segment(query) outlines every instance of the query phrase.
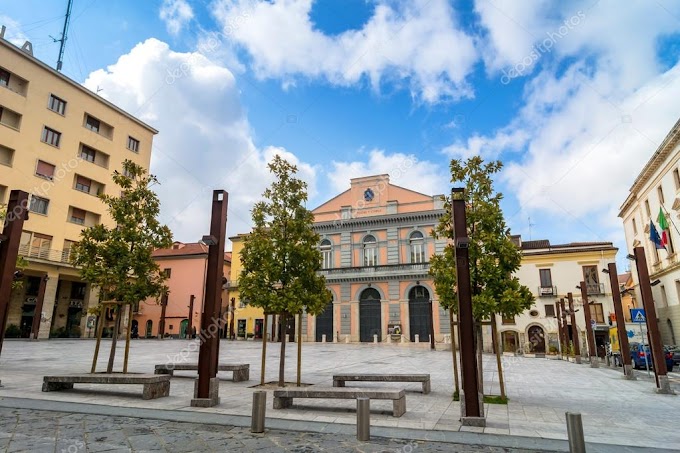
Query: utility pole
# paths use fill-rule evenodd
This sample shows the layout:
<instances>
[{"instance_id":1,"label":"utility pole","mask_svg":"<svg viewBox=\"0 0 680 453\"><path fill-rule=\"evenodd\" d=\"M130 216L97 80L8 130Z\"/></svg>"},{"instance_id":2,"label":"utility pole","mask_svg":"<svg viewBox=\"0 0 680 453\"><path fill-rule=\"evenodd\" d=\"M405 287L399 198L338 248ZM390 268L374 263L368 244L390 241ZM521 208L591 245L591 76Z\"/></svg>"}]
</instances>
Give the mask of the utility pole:
<instances>
[{"instance_id":1,"label":"utility pole","mask_svg":"<svg viewBox=\"0 0 680 453\"><path fill-rule=\"evenodd\" d=\"M654 371L656 379L657 393L670 394L674 394L668 379L664 351L661 342L657 321L656 309L654 304L647 265L644 248L641 246L634 248L634 257L638 274L638 278L646 320L651 352L654 365Z\"/></svg>"},{"instance_id":2,"label":"utility pole","mask_svg":"<svg viewBox=\"0 0 680 453\"><path fill-rule=\"evenodd\" d=\"M4 227L0 236L0 351L1 353L8 314L11 293L16 267L16 263L24 221L28 219L28 192L17 190L11 190L4 223Z\"/></svg>"},{"instance_id":3,"label":"utility pole","mask_svg":"<svg viewBox=\"0 0 680 453\"><path fill-rule=\"evenodd\" d=\"M60 46L59 55L56 68L58 72L62 70L64 53L65 51L65 45L67 38L68 27L69 27L73 3L73 0L68 0L67 9L65 17L64 24L60 40L53 38L54 42L60 42Z\"/></svg>"},{"instance_id":4,"label":"utility pole","mask_svg":"<svg viewBox=\"0 0 680 453\"><path fill-rule=\"evenodd\" d=\"M472 309L472 291L470 277L469 254L469 239L467 235L467 229L464 188L453 188L451 198L452 202L453 234L455 249L457 284L459 343L461 350L462 386L461 405L461 422L463 426L471 426L486 427L486 421L483 410L482 399L479 390L477 358L475 347L474 319Z\"/></svg>"},{"instance_id":5,"label":"utility pole","mask_svg":"<svg viewBox=\"0 0 680 453\"><path fill-rule=\"evenodd\" d=\"M573 296L571 292L568 292L567 296L568 300L569 310L572 328L572 334L574 347L575 363L581 364L580 344L579 339L578 331L576 322L574 306L573 301Z\"/></svg>"},{"instance_id":6,"label":"utility pole","mask_svg":"<svg viewBox=\"0 0 680 453\"><path fill-rule=\"evenodd\" d=\"M202 242L209 246L206 277L205 296L202 315L200 336L201 342L199 353L198 374L191 406L198 407L210 407L219 404L219 381L216 376L217 372L219 345L219 324L221 320L221 293L224 275L224 252L226 231L228 196L227 192L223 190L213 190L210 234L203 237Z\"/></svg>"},{"instance_id":7,"label":"utility pole","mask_svg":"<svg viewBox=\"0 0 680 453\"><path fill-rule=\"evenodd\" d=\"M582 280L577 288L581 290L581 297L583 302L584 314L586 325L586 335L590 365L593 368L599 368L599 360L595 346L593 326L590 310L590 306L587 295L587 288L585 282Z\"/></svg>"},{"instance_id":8,"label":"utility pole","mask_svg":"<svg viewBox=\"0 0 680 453\"><path fill-rule=\"evenodd\" d=\"M608 268L603 270L604 273L609 274L613 303L615 311L617 327L617 332L619 339L619 346L624 374L625 378L631 380L636 380L633 372L630 351L624 317L620 292L618 281L617 269L615 263L609 263Z\"/></svg>"}]
</instances>

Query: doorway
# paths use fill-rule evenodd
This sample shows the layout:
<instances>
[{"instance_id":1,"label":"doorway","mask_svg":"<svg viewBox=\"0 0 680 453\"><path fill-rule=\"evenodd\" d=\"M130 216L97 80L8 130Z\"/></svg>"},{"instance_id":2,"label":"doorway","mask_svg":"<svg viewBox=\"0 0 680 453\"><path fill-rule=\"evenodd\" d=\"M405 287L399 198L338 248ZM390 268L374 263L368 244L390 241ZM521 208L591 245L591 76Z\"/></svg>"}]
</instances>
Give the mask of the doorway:
<instances>
[{"instance_id":1,"label":"doorway","mask_svg":"<svg viewBox=\"0 0 680 453\"><path fill-rule=\"evenodd\" d=\"M323 312L316 317L316 325L315 342L322 342L322 336L326 334L326 342L333 342L333 304L331 301L326 307Z\"/></svg>"},{"instance_id":2,"label":"doorway","mask_svg":"<svg viewBox=\"0 0 680 453\"><path fill-rule=\"evenodd\" d=\"M360 329L360 342L373 342L375 334L380 342L381 338L381 309L380 294L375 288L367 288L361 293L359 305Z\"/></svg>"},{"instance_id":3,"label":"doorway","mask_svg":"<svg viewBox=\"0 0 680 453\"><path fill-rule=\"evenodd\" d=\"M430 328L432 324L432 316L431 305L429 296L429 292L424 286L416 286L409 291L409 320L410 326L409 330L411 342L415 342L415 334L419 335L419 342L429 342Z\"/></svg>"}]
</instances>

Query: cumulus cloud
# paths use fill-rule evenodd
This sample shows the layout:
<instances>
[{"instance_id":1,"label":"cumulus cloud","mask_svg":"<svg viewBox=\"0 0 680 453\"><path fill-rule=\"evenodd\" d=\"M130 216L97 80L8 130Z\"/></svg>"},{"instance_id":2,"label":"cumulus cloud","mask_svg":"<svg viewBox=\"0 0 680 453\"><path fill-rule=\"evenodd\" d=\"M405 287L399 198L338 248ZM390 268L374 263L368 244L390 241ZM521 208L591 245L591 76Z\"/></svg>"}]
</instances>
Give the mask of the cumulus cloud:
<instances>
[{"instance_id":1,"label":"cumulus cloud","mask_svg":"<svg viewBox=\"0 0 680 453\"><path fill-rule=\"evenodd\" d=\"M270 147L259 149L253 143L250 126L241 105L235 79L229 69L212 62L199 53L181 53L172 51L167 44L156 39L150 39L139 44L109 67L91 73L84 84L90 89L103 88L102 95L160 131L154 140L151 171L159 177L161 185L154 188L162 201L162 220L172 229L176 239L189 242L197 240L209 230L211 190L223 189L229 192L228 234L235 234L249 231L251 224L250 210L272 180L266 165L277 153L299 166L299 176L309 183L310 191L315 191L316 169L300 160L292 153L282 148Z\"/></svg>"},{"instance_id":2,"label":"cumulus cloud","mask_svg":"<svg viewBox=\"0 0 680 453\"><path fill-rule=\"evenodd\" d=\"M167 29L170 34L177 35L185 25L193 19L194 15L192 7L188 4L186 0L164 0L159 13L160 19L164 21Z\"/></svg>"},{"instance_id":3,"label":"cumulus cloud","mask_svg":"<svg viewBox=\"0 0 680 453\"><path fill-rule=\"evenodd\" d=\"M23 33L22 29L22 25L17 21L8 16L0 14L0 26L4 25L6 27L5 32L4 39L12 43L17 46L21 47L25 42L29 40L27 36Z\"/></svg>"},{"instance_id":4,"label":"cumulus cloud","mask_svg":"<svg viewBox=\"0 0 680 453\"><path fill-rule=\"evenodd\" d=\"M347 86L367 80L373 89L378 90L383 81L392 81L410 88L414 98L430 103L445 99L459 99L473 94L467 78L478 59L471 36L467 35L458 25L456 15L446 0L416 0L405 2L378 1L372 17L358 30L350 30L331 36L317 29L310 18L313 0L277 0L270 2L254 2L250 0L216 0L213 13L221 25L225 34L247 52L252 59L252 65L259 78L281 78L285 86L295 83L297 77L322 79L332 84Z\"/></svg>"},{"instance_id":5,"label":"cumulus cloud","mask_svg":"<svg viewBox=\"0 0 680 453\"><path fill-rule=\"evenodd\" d=\"M331 187L336 194L349 189L350 179L371 175L386 174L390 175L390 183L429 195L445 194L447 190L447 186L450 176L440 164L418 159L415 155L402 153L389 153L379 149L373 149L368 152L367 159L348 162L332 161L332 168L327 175Z\"/></svg>"}]
</instances>

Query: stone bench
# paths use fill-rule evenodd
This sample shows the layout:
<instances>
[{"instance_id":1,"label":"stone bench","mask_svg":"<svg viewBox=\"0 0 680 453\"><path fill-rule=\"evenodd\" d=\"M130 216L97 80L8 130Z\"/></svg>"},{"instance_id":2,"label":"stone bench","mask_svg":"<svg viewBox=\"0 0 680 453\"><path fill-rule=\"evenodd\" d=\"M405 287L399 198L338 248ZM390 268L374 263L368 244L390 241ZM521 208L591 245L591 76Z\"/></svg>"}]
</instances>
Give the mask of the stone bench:
<instances>
[{"instance_id":1,"label":"stone bench","mask_svg":"<svg viewBox=\"0 0 680 453\"><path fill-rule=\"evenodd\" d=\"M301 387L278 389L274 391L273 409L281 409L291 407L294 398L348 399L355 399L362 397L372 399L386 399L393 400L393 417L400 417L406 412L405 391L402 389L379 389L357 388L319 387L312 386L308 387Z\"/></svg>"},{"instance_id":2,"label":"stone bench","mask_svg":"<svg viewBox=\"0 0 680 453\"><path fill-rule=\"evenodd\" d=\"M167 363L165 364L161 364L155 365L155 375L167 375L172 376L175 371L198 371L198 363ZM218 364L218 371L233 371L233 382L249 381L249 364Z\"/></svg>"},{"instance_id":3,"label":"stone bench","mask_svg":"<svg viewBox=\"0 0 680 453\"><path fill-rule=\"evenodd\" d=\"M344 374L337 374L333 375L333 387L344 387L346 381L359 382L357 381L374 382L422 382L422 392L425 394L429 394L431 390L430 374L355 374L348 373Z\"/></svg>"},{"instance_id":4,"label":"stone bench","mask_svg":"<svg viewBox=\"0 0 680 453\"><path fill-rule=\"evenodd\" d=\"M100 373L92 374L79 374L55 376L44 376L42 390L44 392L64 390L73 388L74 384L102 384L106 385L121 384L143 384L143 399L153 399L168 396L170 387L170 377L147 374L132 374L114 373L110 374Z\"/></svg>"}]
</instances>

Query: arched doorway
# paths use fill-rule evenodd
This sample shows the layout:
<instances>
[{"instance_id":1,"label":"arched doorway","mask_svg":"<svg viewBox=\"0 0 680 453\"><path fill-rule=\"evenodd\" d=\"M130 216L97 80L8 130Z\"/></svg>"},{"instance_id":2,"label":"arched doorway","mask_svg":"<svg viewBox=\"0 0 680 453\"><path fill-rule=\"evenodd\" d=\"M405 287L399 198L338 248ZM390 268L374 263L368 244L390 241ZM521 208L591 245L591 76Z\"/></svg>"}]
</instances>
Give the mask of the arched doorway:
<instances>
[{"instance_id":1,"label":"arched doorway","mask_svg":"<svg viewBox=\"0 0 680 453\"><path fill-rule=\"evenodd\" d=\"M138 321L136 320L132 320L131 329L131 337L134 338L138 338L139 336L139 330Z\"/></svg>"},{"instance_id":2,"label":"arched doorway","mask_svg":"<svg viewBox=\"0 0 680 453\"><path fill-rule=\"evenodd\" d=\"M416 334L419 335L419 342L429 342L430 328L432 321L432 315L429 291L424 286L414 286L409 292L409 323L410 341L414 343Z\"/></svg>"},{"instance_id":3,"label":"arched doorway","mask_svg":"<svg viewBox=\"0 0 680 453\"><path fill-rule=\"evenodd\" d=\"M185 319L180 322L180 328L179 337L183 339L187 338L188 320L189 319Z\"/></svg>"},{"instance_id":4,"label":"arched doorway","mask_svg":"<svg viewBox=\"0 0 680 453\"><path fill-rule=\"evenodd\" d=\"M360 294L359 313L360 321L359 325L360 329L360 342L373 342L373 335L378 335L379 342L381 339L381 309L380 294L375 288L367 288Z\"/></svg>"},{"instance_id":5,"label":"arched doorway","mask_svg":"<svg viewBox=\"0 0 680 453\"><path fill-rule=\"evenodd\" d=\"M519 345L518 336L517 332L513 331L505 331L501 333L502 343L502 351L507 352L516 353L520 349Z\"/></svg>"},{"instance_id":6,"label":"arched doorway","mask_svg":"<svg viewBox=\"0 0 680 453\"><path fill-rule=\"evenodd\" d=\"M333 304L331 301L326 307L322 313L316 316L316 330L315 339L318 343L322 341L322 335L326 335L326 342L333 342Z\"/></svg>"},{"instance_id":7,"label":"arched doorway","mask_svg":"<svg viewBox=\"0 0 680 453\"><path fill-rule=\"evenodd\" d=\"M146 338L151 338L153 335L152 330L153 324L152 320L147 320L146 325L146 330L145 334Z\"/></svg>"},{"instance_id":8,"label":"arched doorway","mask_svg":"<svg viewBox=\"0 0 680 453\"><path fill-rule=\"evenodd\" d=\"M543 328L537 325L533 325L528 328L527 334L528 342L532 344L532 353L546 353L545 340L545 334Z\"/></svg>"}]
</instances>

